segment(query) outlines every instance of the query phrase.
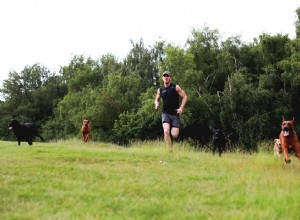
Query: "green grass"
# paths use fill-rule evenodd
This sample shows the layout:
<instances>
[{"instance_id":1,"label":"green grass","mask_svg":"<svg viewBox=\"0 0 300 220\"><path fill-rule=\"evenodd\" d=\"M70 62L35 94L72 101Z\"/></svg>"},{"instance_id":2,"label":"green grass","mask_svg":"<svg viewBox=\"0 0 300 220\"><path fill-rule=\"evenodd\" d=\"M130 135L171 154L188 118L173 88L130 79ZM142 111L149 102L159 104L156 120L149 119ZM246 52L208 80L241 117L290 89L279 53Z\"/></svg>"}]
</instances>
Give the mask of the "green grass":
<instances>
[{"instance_id":1,"label":"green grass","mask_svg":"<svg viewBox=\"0 0 300 220\"><path fill-rule=\"evenodd\" d=\"M70 140L53 143L42 143L34 142L32 147L22 141L21 146L17 146L17 142L0 142L0 219L298 219L300 212L300 163L293 155L291 164L285 164L283 159L275 158L271 152L263 152L256 154L224 153L222 157L214 156L207 152L195 152L187 145L175 145L175 150L172 154L168 152L163 141L136 143L127 148L101 143L83 143L78 140Z\"/></svg>"}]
</instances>

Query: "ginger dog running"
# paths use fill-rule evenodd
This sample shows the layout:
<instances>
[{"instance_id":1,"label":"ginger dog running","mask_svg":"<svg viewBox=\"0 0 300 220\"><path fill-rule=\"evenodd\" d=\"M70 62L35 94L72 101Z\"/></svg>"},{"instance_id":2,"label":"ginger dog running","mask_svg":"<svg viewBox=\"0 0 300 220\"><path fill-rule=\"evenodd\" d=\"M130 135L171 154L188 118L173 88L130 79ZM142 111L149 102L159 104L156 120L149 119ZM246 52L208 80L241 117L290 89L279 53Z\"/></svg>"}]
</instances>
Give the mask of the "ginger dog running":
<instances>
[{"instance_id":1,"label":"ginger dog running","mask_svg":"<svg viewBox=\"0 0 300 220\"><path fill-rule=\"evenodd\" d=\"M291 160L288 153L289 147L294 151L299 160L300 160L300 146L298 138L296 133L294 129L294 121L295 123L294 117L292 121L288 121L284 119L284 116L282 116L282 119L281 132L279 136L279 137L281 144L282 150L285 160L286 163L290 163L292 161Z\"/></svg>"},{"instance_id":2,"label":"ginger dog running","mask_svg":"<svg viewBox=\"0 0 300 220\"><path fill-rule=\"evenodd\" d=\"M82 127L81 131L82 129L82 139L84 142L88 142L90 138L90 128L89 121L88 119L84 119L83 122Z\"/></svg>"}]
</instances>

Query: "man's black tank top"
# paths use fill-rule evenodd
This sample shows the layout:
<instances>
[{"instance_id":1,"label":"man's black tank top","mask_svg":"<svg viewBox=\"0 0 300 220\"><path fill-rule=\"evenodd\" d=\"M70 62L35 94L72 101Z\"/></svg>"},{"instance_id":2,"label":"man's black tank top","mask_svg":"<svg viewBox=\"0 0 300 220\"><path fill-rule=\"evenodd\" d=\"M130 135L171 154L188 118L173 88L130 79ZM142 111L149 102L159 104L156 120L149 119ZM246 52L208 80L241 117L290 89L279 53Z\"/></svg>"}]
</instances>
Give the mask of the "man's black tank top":
<instances>
[{"instance_id":1,"label":"man's black tank top","mask_svg":"<svg viewBox=\"0 0 300 220\"><path fill-rule=\"evenodd\" d=\"M179 96L177 92L176 91L176 85L171 83L169 87L167 88L164 87L164 86L160 88L160 94L163 100L163 112L171 115L175 115L177 114L176 109L180 108L179 107Z\"/></svg>"}]
</instances>

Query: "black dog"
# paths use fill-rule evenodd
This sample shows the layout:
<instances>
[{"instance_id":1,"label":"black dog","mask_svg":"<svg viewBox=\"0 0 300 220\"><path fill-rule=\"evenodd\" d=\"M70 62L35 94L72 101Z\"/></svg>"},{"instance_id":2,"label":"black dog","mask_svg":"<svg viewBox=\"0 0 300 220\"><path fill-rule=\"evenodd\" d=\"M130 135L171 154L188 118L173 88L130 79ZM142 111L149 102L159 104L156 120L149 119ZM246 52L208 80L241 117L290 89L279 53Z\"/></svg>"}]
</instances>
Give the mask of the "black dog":
<instances>
[{"instance_id":1,"label":"black dog","mask_svg":"<svg viewBox=\"0 0 300 220\"><path fill-rule=\"evenodd\" d=\"M219 156L221 157L222 152L225 150L226 142L224 134L222 131L222 129L218 127L210 127L211 132L213 133L212 142L212 152L214 156L216 150L218 149Z\"/></svg>"},{"instance_id":2,"label":"black dog","mask_svg":"<svg viewBox=\"0 0 300 220\"><path fill-rule=\"evenodd\" d=\"M14 119L10 121L8 125L9 129L9 130L13 131L18 141L18 145L20 145L20 142L23 141L27 141L29 145L32 145L33 141L36 136L40 138L43 142L45 140L40 135L38 131L37 126L33 123L26 123L22 124L17 121L17 120Z\"/></svg>"}]
</instances>

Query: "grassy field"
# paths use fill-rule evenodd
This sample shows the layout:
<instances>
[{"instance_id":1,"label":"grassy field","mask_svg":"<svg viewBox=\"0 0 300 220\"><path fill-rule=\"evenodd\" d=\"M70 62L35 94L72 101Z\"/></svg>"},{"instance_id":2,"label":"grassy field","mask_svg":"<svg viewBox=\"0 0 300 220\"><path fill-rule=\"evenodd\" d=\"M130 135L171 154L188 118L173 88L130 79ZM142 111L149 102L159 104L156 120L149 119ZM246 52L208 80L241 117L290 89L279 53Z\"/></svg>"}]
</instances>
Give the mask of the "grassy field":
<instances>
[{"instance_id":1,"label":"grassy field","mask_svg":"<svg viewBox=\"0 0 300 220\"><path fill-rule=\"evenodd\" d=\"M292 155L292 164L285 164L283 158L274 158L272 152L261 152L257 154L226 153L220 158L205 152L195 152L186 145L176 145L173 153L167 152L164 142L151 142L137 143L128 148L119 147L111 144L95 143L91 142L85 144L78 140L71 140L54 143L42 143L34 142L32 147L22 141L21 146L17 146L17 142L0 142L0 219L175 219L299 219L300 211L300 162Z\"/></svg>"}]
</instances>

